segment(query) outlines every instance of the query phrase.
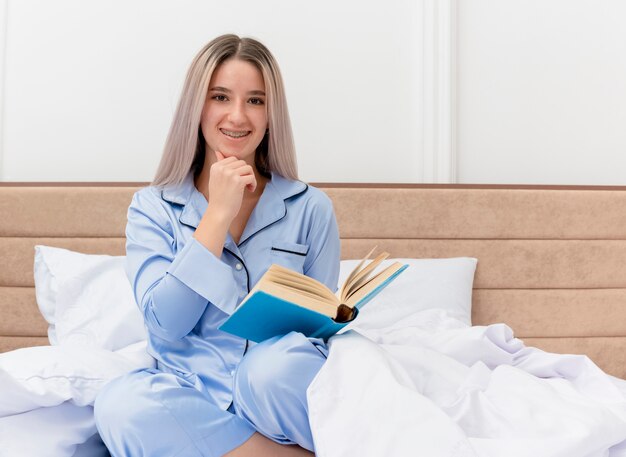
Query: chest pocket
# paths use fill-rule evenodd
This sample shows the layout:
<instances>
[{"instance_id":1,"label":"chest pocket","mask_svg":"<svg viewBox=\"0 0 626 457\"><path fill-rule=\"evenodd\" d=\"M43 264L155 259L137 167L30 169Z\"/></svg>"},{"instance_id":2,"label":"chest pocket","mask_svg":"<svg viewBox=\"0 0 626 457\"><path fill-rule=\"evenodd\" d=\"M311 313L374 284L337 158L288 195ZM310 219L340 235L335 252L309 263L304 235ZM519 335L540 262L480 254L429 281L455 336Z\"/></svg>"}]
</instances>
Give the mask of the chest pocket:
<instances>
[{"instance_id":1,"label":"chest pocket","mask_svg":"<svg viewBox=\"0 0 626 457\"><path fill-rule=\"evenodd\" d=\"M310 246L306 245L276 240L272 242L271 253L271 262L293 270L299 273L303 273L303 266L309 247Z\"/></svg>"}]
</instances>

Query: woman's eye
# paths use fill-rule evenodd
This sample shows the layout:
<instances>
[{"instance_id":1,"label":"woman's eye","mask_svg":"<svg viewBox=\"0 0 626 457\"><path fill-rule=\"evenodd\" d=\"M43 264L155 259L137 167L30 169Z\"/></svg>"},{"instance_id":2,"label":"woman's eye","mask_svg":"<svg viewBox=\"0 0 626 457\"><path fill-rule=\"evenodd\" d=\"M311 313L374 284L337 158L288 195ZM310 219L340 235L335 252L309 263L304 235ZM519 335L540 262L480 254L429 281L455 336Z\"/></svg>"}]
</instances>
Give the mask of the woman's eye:
<instances>
[{"instance_id":1,"label":"woman's eye","mask_svg":"<svg viewBox=\"0 0 626 457\"><path fill-rule=\"evenodd\" d=\"M226 95L218 94L212 97L212 98L217 101L226 101L227 99Z\"/></svg>"},{"instance_id":2,"label":"woman's eye","mask_svg":"<svg viewBox=\"0 0 626 457\"><path fill-rule=\"evenodd\" d=\"M264 100L259 98L251 98L249 102L254 105L262 105L264 104Z\"/></svg>"}]
</instances>

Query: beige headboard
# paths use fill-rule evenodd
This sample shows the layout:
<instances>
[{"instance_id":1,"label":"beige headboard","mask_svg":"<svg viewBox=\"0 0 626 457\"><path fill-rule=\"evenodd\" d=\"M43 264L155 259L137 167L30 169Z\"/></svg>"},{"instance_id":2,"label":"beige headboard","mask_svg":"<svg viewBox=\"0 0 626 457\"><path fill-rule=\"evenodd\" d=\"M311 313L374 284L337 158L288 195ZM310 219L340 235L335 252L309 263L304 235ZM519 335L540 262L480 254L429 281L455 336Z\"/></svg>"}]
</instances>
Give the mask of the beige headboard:
<instances>
[{"instance_id":1,"label":"beige headboard","mask_svg":"<svg viewBox=\"0 0 626 457\"><path fill-rule=\"evenodd\" d=\"M360 258L374 243L397 257L438 257L471 256L479 259L473 299L473 320L475 324L505 322L528 344L556 352L585 353L609 373L626 378L626 188L579 187L575 188L436 185L321 185L334 201L342 239L342 258ZM37 309L33 285L33 245L42 244L68 248L87 253L123 254L126 210L137 184L41 185L21 185L0 183L0 351L32 345L47 344L46 325Z\"/></svg>"}]
</instances>

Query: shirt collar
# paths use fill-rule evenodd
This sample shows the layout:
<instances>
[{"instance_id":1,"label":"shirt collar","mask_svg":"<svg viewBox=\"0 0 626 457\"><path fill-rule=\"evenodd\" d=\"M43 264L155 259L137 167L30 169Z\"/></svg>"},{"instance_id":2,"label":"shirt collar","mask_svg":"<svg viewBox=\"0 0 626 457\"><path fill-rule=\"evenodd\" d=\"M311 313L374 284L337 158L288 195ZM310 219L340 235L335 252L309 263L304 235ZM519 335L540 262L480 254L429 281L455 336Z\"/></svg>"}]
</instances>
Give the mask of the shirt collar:
<instances>
[{"instance_id":1,"label":"shirt collar","mask_svg":"<svg viewBox=\"0 0 626 457\"><path fill-rule=\"evenodd\" d=\"M161 192L162 199L170 203L181 205L186 205L190 199L195 187L193 176L193 173L189 173L185 178L182 183L178 184L165 186Z\"/></svg>"},{"instance_id":2,"label":"shirt collar","mask_svg":"<svg viewBox=\"0 0 626 457\"><path fill-rule=\"evenodd\" d=\"M276 173L271 173L271 178L268 182L242 234L239 245L259 231L284 217L286 213L286 200L307 191L308 186L305 182L287 179ZM204 197L195 187L193 174L189 173L181 184L170 185L163 188L161 193L162 199L172 204L184 206L178 221L186 225L197 228L203 213L206 209L207 203Z\"/></svg>"},{"instance_id":3,"label":"shirt collar","mask_svg":"<svg viewBox=\"0 0 626 457\"><path fill-rule=\"evenodd\" d=\"M255 234L272 224L282 219L287 214L286 200L307 191L308 185L303 182L291 180L272 172L270 181L266 184L265 188L250 217L239 241L239 245L245 242Z\"/></svg>"},{"instance_id":4,"label":"shirt collar","mask_svg":"<svg viewBox=\"0 0 626 457\"><path fill-rule=\"evenodd\" d=\"M307 190L308 186L307 184L301 181L292 180L285 178L280 175L275 173L271 173L272 179L267 183L266 187L269 185L283 201L300 194Z\"/></svg>"}]
</instances>

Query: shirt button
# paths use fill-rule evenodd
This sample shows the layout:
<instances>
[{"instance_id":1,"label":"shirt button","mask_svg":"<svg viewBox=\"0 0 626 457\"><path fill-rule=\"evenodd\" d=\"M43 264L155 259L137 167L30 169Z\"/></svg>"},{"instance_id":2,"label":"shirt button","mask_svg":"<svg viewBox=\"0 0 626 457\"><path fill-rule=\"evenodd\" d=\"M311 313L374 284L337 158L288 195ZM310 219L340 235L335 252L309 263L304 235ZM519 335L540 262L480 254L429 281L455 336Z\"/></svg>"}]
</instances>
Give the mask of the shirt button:
<instances>
[{"instance_id":1,"label":"shirt button","mask_svg":"<svg viewBox=\"0 0 626 457\"><path fill-rule=\"evenodd\" d=\"M241 263L237 263L235 266L235 269L238 271L242 270L243 266Z\"/></svg>"},{"instance_id":2,"label":"shirt button","mask_svg":"<svg viewBox=\"0 0 626 457\"><path fill-rule=\"evenodd\" d=\"M234 376L235 372L235 370L231 370L230 375L233 376Z\"/></svg>"}]
</instances>

